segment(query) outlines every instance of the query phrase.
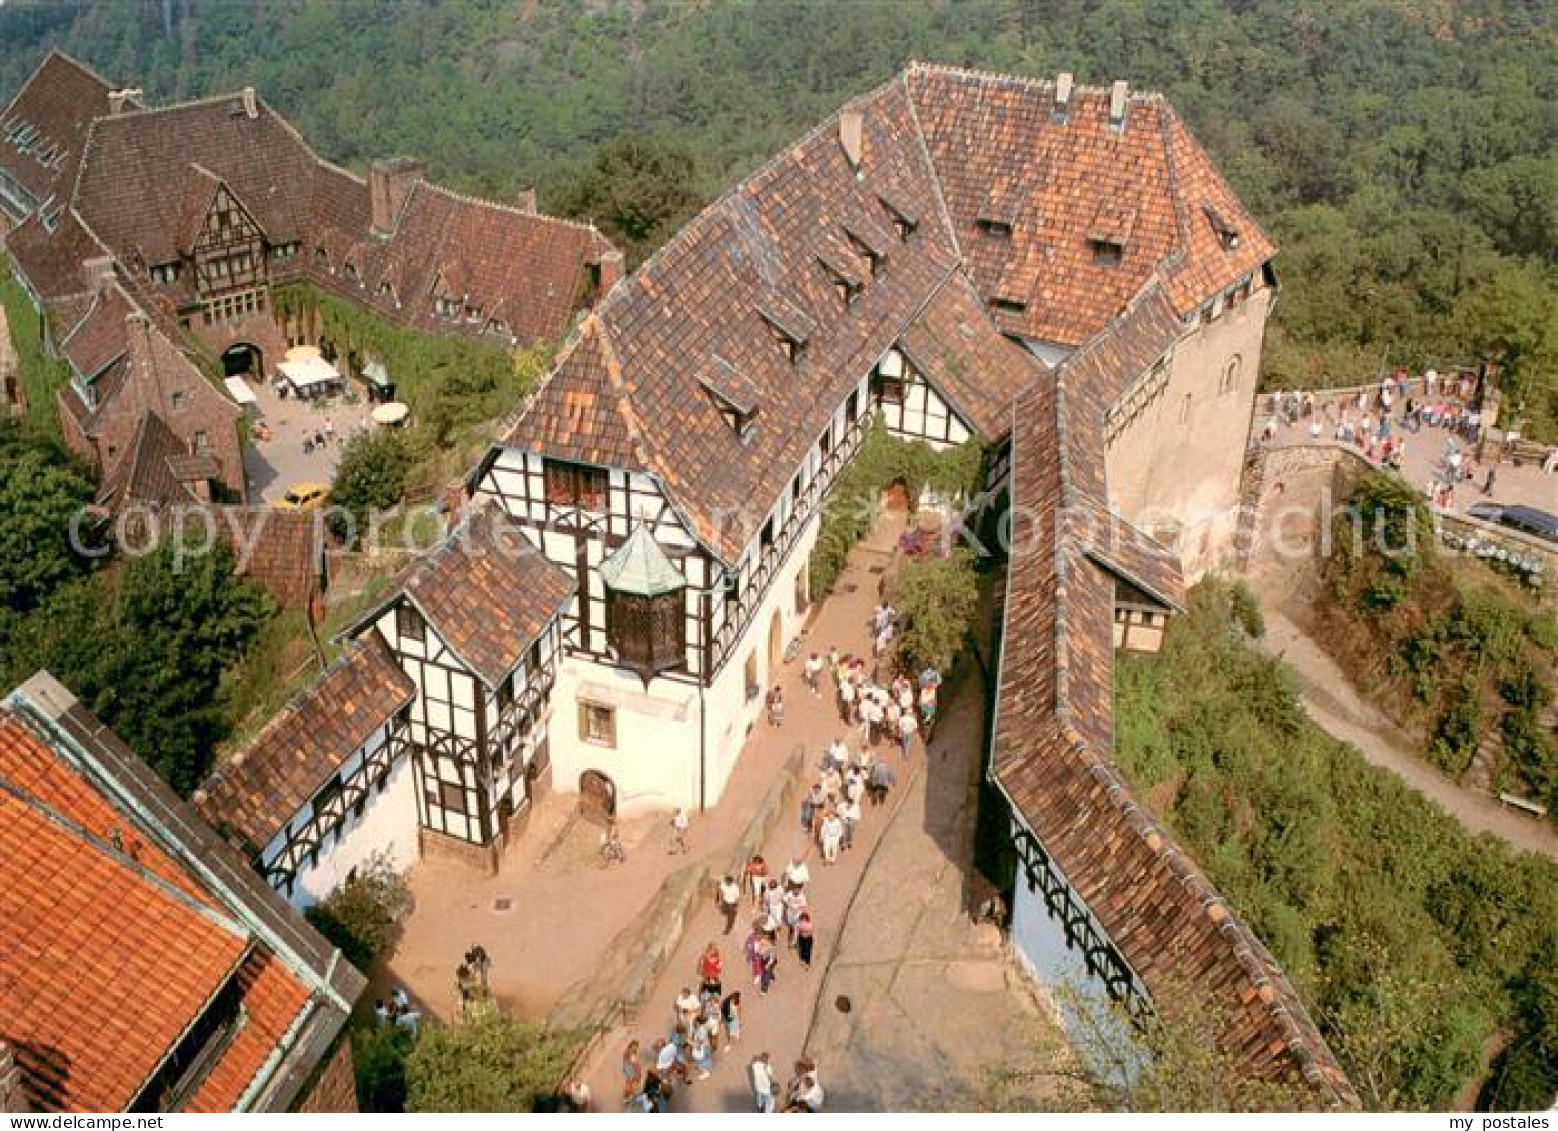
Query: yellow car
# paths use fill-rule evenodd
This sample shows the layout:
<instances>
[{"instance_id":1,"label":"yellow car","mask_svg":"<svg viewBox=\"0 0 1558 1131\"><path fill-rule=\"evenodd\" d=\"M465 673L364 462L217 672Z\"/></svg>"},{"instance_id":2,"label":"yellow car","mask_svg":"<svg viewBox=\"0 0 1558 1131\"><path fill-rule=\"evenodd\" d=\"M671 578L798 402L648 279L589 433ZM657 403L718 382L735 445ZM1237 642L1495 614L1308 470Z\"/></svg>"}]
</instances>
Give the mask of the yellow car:
<instances>
[{"instance_id":1,"label":"yellow car","mask_svg":"<svg viewBox=\"0 0 1558 1131\"><path fill-rule=\"evenodd\" d=\"M299 483L290 487L282 498L274 504L276 509L287 511L299 511L316 509L325 505L329 497L329 486L318 483Z\"/></svg>"}]
</instances>

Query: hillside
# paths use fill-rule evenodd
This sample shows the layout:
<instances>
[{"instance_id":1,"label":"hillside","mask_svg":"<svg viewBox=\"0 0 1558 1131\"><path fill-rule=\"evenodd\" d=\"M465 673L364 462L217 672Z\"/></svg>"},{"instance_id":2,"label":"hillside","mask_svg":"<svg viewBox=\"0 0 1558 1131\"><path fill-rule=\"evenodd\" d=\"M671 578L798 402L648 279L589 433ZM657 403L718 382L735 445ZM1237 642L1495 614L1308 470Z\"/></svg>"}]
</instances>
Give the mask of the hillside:
<instances>
[{"instance_id":1,"label":"hillside","mask_svg":"<svg viewBox=\"0 0 1558 1131\"><path fill-rule=\"evenodd\" d=\"M684 214L853 96L883 81L912 57L1044 76L1068 69L1086 83L1120 78L1167 93L1283 248L1277 264L1284 284L1266 364L1269 384L1371 377L1381 360L1448 365L1500 347L1535 421L1527 430L1552 432L1558 394L1558 301L1553 284L1558 206L1558 118L1553 113L1558 53L1550 7L1537 0L1373 0L1343 7L1314 0L1094 0L927 2L628 3L538 4L524 0L451 0L416 12L367 0L127 0L103 4L33 3L0 7L0 92L15 90L48 45L58 45L164 101L253 83L326 154L350 165L396 151L426 156L435 177L501 198L536 184L544 207L595 214L607 228L631 229L639 202L664 212L625 242L662 240ZM673 156L629 164L647 201L625 203L580 189L603 145L645 135Z\"/></svg>"}]
</instances>

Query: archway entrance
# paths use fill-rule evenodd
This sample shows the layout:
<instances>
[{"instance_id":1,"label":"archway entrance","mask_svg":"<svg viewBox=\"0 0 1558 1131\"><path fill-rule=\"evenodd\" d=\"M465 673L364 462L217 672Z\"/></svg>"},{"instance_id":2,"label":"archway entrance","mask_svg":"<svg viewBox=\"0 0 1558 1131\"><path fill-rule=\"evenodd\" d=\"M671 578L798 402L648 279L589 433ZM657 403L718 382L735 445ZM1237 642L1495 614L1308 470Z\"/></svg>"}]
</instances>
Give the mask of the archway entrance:
<instances>
[{"instance_id":1,"label":"archway entrance","mask_svg":"<svg viewBox=\"0 0 1558 1131\"><path fill-rule=\"evenodd\" d=\"M783 643L782 620L780 610L775 610L771 619L768 640L768 680L770 684L777 683L779 669L783 655Z\"/></svg>"},{"instance_id":2,"label":"archway entrance","mask_svg":"<svg viewBox=\"0 0 1558 1131\"><path fill-rule=\"evenodd\" d=\"M235 343L224 351L221 357L224 375L228 377L240 376L263 377L263 356L260 348L248 343Z\"/></svg>"},{"instance_id":3,"label":"archway entrance","mask_svg":"<svg viewBox=\"0 0 1558 1131\"><path fill-rule=\"evenodd\" d=\"M581 774L579 784L581 814L588 820L602 823L615 818L617 810L616 786L608 776L596 770L586 770Z\"/></svg>"}]
</instances>

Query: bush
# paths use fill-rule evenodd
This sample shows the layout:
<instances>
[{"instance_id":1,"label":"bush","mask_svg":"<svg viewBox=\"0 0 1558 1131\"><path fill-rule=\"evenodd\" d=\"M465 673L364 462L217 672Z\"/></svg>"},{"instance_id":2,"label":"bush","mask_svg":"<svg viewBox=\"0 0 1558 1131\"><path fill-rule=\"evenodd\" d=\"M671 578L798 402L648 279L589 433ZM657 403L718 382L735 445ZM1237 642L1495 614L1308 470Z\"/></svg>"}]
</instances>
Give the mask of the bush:
<instances>
[{"instance_id":1,"label":"bush","mask_svg":"<svg viewBox=\"0 0 1558 1131\"><path fill-rule=\"evenodd\" d=\"M356 1026L351 1036L358 1105L362 1112L397 1113L406 1111L407 1093L406 1062L416 1041L413 1031L394 1025L375 1024Z\"/></svg>"},{"instance_id":2,"label":"bush","mask_svg":"<svg viewBox=\"0 0 1558 1131\"><path fill-rule=\"evenodd\" d=\"M556 1096L577 1044L573 1040L547 1031L539 1023L510 1020L489 1007L472 1011L463 1022L452 1027L428 1029L417 1039L406 1061L407 1110L414 1112L527 1112L547 1105Z\"/></svg>"},{"instance_id":3,"label":"bush","mask_svg":"<svg viewBox=\"0 0 1558 1131\"><path fill-rule=\"evenodd\" d=\"M307 910L305 917L360 970L368 971L376 959L390 950L398 936L399 924L411 907L412 897L404 879L392 869L387 853L381 851L372 855L356 873L323 901Z\"/></svg>"},{"instance_id":4,"label":"bush","mask_svg":"<svg viewBox=\"0 0 1558 1131\"><path fill-rule=\"evenodd\" d=\"M390 510L401 502L407 476L416 460L409 433L399 430L378 430L356 436L348 444L337 468L331 491L331 504L350 515L350 524L339 510L331 514L332 532L350 546L355 544L367 530L373 512Z\"/></svg>"},{"instance_id":5,"label":"bush","mask_svg":"<svg viewBox=\"0 0 1558 1131\"><path fill-rule=\"evenodd\" d=\"M895 651L895 663L900 671L918 672L928 667L943 671L949 669L972 627L979 600L978 579L972 551L959 548L947 557L912 561L906 564L897 582L895 601L903 626Z\"/></svg>"},{"instance_id":6,"label":"bush","mask_svg":"<svg viewBox=\"0 0 1558 1131\"><path fill-rule=\"evenodd\" d=\"M1482 710L1474 685L1467 681L1462 683L1437 721L1429 754L1434 763L1452 776L1458 776L1465 771L1477 749L1479 741Z\"/></svg>"}]
</instances>

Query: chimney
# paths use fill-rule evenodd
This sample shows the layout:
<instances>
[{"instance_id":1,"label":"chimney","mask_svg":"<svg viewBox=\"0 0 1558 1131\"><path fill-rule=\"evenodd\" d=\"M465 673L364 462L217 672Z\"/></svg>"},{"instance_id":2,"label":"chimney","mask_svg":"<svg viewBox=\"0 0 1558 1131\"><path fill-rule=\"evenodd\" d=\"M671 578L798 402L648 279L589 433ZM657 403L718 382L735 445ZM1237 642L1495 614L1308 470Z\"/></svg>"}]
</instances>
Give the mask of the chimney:
<instances>
[{"instance_id":1,"label":"chimney","mask_svg":"<svg viewBox=\"0 0 1558 1131\"><path fill-rule=\"evenodd\" d=\"M850 106L841 110L839 117L839 139L846 157L852 168L858 171L861 163L863 144L863 112L857 107Z\"/></svg>"},{"instance_id":2,"label":"chimney","mask_svg":"<svg viewBox=\"0 0 1558 1131\"><path fill-rule=\"evenodd\" d=\"M532 214L537 213L537 196L535 187L531 187L522 190L517 194L515 205L521 212Z\"/></svg>"},{"instance_id":3,"label":"chimney","mask_svg":"<svg viewBox=\"0 0 1558 1131\"><path fill-rule=\"evenodd\" d=\"M1109 110L1109 126L1118 131L1123 131L1129 91L1129 84L1124 80L1116 80L1111 87Z\"/></svg>"},{"instance_id":4,"label":"chimney","mask_svg":"<svg viewBox=\"0 0 1558 1131\"><path fill-rule=\"evenodd\" d=\"M149 318L137 308L126 315L126 335L125 376L118 395L128 409L131 419L138 419L148 410L154 407L160 412L166 411L161 394L158 368L152 350L151 335L153 331Z\"/></svg>"},{"instance_id":5,"label":"chimney","mask_svg":"<svg viewBox=\"0 0 1558 1131\"><path fill-rule=\"evenodd\" d=\"M625 275L625 258L622 252L611 247L601 254L598 264L598 298L604 298Z\"/></svg>"},{"instance_id":6,"label":"chimney","mask_svg":"<svg viewBox=\"0 0 1558 1131\"><path fill-rule=\"evenodd\" d=\"M255 90L252 86L245 86L241 92L241 100L244 113L246 117L252 120L258 118L258 108Z\"/></svg>"},{"instance_id":7,"label":"chimney","mask_svg":"<svg viewBox=\"0 0 1558 1131\"><path fill-rule=\"evenodd\" d=\"M407 156L373 161L370 166L369 179L372 230L377 236L386 237L394 231L406 202L415 184L424 178L425 165Z\"/></svg>"},{"instance_id":8,"label":"chimney","mask_svg":"<svg viewBox=\"0 0 1558 1131\"><path fill-rule=\"evenodd\" d=\"M110 256L88 257L82 261L82 273L90 291L101 294L114 277L114 259Z\"/></svg>"},{"instance_id":9,"label":"chimney","mask_svg":"<svg viewBox=\"0 0 1558 1131\"><path fill-rule=\"evenodd\" d=\"M1064 120L1069 113L1069 106L1074 84L1074 75L1070 72L1061 72L1058 76L1055 86L1054 114L1057 119Z\"/></svg>"},{"instance_id":10,"label":"chimney","mask_svg":"<svg viewBox=\"0 0 1558 1131\"><path fill-rule=\"evenodd\" d=\"M24 1113L31 1110L23 1091L23 1083L20 1069L16 1062L9 1045L0 1040L0 1113Z\"/></svg>"},{"instance_id":11,"label":"chimney","mask_svg":"<svg viewBox=\"0 0 1558 1131\"><path fill-rule=\"evenodd\" d=\"M112 91L108 93L109 111L111 116L118 115L126 109L136 109L141 108L142 88L125 88Z\"/></svg>"}]
</instances>

